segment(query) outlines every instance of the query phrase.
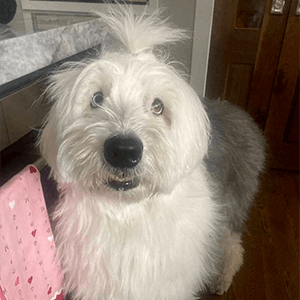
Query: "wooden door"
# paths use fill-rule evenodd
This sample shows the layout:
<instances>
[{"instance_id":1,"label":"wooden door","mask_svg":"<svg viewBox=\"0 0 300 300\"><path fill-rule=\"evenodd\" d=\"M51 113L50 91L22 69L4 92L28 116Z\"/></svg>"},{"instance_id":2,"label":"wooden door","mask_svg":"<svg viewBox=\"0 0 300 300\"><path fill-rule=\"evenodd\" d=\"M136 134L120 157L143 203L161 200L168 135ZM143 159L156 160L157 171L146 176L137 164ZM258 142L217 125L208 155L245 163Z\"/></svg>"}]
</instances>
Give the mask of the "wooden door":
<instances>
[{"instance_id":1,"label":"wooden door","mask_svg":"<svg viewBox=\"0 0 300 300\"><path fill-rule=\"evenodd\" d=\"M229 5L227 0L215 0L214 17L206 87L206 97L214 99L219 98L228 100L242 107L249 112L262 129L266 129L265 133L269 142L272 154L271 167L290 169L299 169L297 148L299 140L295 128L299 119L299 112L296 108L299 102L296 90L296 83L295 72L298 77L299 61L296 53L299 49L298 39L293 40L298 29L297 23L299 17L295 15L297 5L296 0L286 0L281 14L271 14L273 0L232 0ZM285 107L287 117L282 117L278 112L278 107ZM290 159L286 159L284 152L291 154ZM277 130L271 128L275 122ZM289 68L285 67L288 60ZM281 86L281 93L277 92ZM281 61L282 67L278 69ZM283 48L283 43L287 44Z\"/></svg>"},{"instance_id":2,"label":"wooden door","mask_svg":"<svg viewBox=\"0 0 300 300\"><path fill-rule=\"evenodd\" d=\"M269 109L265 127L265 134L268 139L271 152L271 166L279 168L299 170L299 15L296 15L297 2L293 1L290 9L283 42L271 96Z\"/></svg>"}]
</instances>

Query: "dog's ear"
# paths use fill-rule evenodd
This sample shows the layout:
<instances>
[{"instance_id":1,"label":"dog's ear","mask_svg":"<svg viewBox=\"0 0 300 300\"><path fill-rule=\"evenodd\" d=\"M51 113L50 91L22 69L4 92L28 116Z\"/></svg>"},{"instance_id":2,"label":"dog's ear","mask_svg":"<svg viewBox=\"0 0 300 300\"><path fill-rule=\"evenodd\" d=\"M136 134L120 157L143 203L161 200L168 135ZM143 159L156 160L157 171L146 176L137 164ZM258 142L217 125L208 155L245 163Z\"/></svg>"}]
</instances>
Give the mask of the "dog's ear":
<instances>
[{"instance_id":1,"label":"dog's ear","mask_svg":"<svg viewBox=\"0 0 300 300\"><path fill-rule=\"evenodd\" d=\"M135 15L132 7L127 5L117 5L117 9L114 4L114 9L111 5L106 13L100 13L99 15L107 31L113 35L118 41L120 41L127 50L132 53L137 54L144 51L151 50L156 46L177 42L188 38L188 33L184 30L176 28L166 21L168 20L162 18L162 10L158 10L148 15L145 9L141 15Z\"/></svg>"},{"instance_id":2,"label":"dog's ear","mask_svg":"<svg viewBox=\"0 0 300 300\"><path fill-rule=\"evenodd\" d=\"M67 63L63 65L61 70L57 71L49 77L48 82L48 87L46 91L47 96L50 101L58 102L67 102L63 101L65 97L69 97L78 77L86 65L87 64L81 63L77 63L71 62L73 63Z\"/></svg>"},{"instance_id":3,"label":"dog's ear","mask_svg":"<svg viewBox=\"0 0 300 300\"><path fill-rule=\"evenodd\" d=\"M52 106L39 137L39 141L38 142L41 152L49 165L54 169L56 169L56 158L59 141L62 131L67 126L68 118L74 111L74 106L72 94L74 93L74 86L83 69L83 66L73 64L73 65L63 65L63 70L57 72L53 75L49 77L49 85L45 93L47 100L52 103Z\"/></svg>"}]
</instances>

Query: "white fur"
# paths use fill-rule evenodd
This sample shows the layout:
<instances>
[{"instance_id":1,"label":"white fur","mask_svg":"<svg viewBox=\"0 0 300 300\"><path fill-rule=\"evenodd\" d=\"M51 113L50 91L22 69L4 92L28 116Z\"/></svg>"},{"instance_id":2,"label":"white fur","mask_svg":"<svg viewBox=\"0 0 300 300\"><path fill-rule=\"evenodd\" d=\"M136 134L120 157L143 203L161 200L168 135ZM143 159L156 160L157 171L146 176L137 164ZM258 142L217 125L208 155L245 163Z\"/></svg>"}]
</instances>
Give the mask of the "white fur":
<instances>
[{"instance_id":1,"label":"white fur","mask_svg":"<svg viewBox=\"0 0 300 300\"><path fill-rule=\"evenodd\" d=\"M234 276L241 266L243 261L243 256L244 250L241 244L241 236L236 233L231 233L228 231L224 233L222 243L222 247L224 251L225 256L223 269L220 273L221 277L221 285L220 283L218 294L221 295L228 290L232 282Z\"/></svg>"},{"instance_id":2,"label":"white fur","mask_svg":"<svg viewBox=\"0 0 300 300\"><path fill-rule=\"evenodd\" d=\"M110 194L89 193L83 192L81 187L65 186L65 197L56 210L55 218L59 219L56 236L59 247L59 252L66 276L65 286L67 290L75 290L75 299L113 299L118 300L151 299L194 299L193 294L204 287L205 283L209 280L211 259L209 251L213 243L216 209L215 205L210 201L209 192L205 184L200 187L197 182L202 176L198 169L189 178L182 181L170 195L150 197L139 202L129 204L123 203L122 207L113 203Z\"/></svg>"},{"instance_id":3,"label":"white fur","mask_svg":"<svg viewBox=\"0 0 300 300\"><path fill-rule=\"evenodd\" d=\"M220 209L212 199L210 181L202 161L207 152L209 141L209 122L203 107L196 94L187 83L164 58L155 56L153 52L156 46L183 39L184 32L170 27L166 22L159 21L158 12L152 16L143 15L135 18L131 9L120 9L116 13L112 10L102 18L110 30L123 45L122 49L103 52L100 58L90 62L78 64L53 76L48 92L54 103L41 137L41 149L59 184L62 196L54 213L56 223L56 241L65 276L65 290L73 292L73 299L92 300L193 300L196 292L203 289L209 281L215 260L215 245L219 231ZM144 147L142 160L127 176L139 179L139 186L129 191L115 191L108 187L105 181L119 174L104 161L103 146L105 139L116 133L134 133L142 142ZM152 102L155 97L162 99L165 109L162 116L152 115L150 108ZM105 98L102 107L95 109L90 108L91 97L98 90L103 91Z\"/></svg>"}]
</instances>

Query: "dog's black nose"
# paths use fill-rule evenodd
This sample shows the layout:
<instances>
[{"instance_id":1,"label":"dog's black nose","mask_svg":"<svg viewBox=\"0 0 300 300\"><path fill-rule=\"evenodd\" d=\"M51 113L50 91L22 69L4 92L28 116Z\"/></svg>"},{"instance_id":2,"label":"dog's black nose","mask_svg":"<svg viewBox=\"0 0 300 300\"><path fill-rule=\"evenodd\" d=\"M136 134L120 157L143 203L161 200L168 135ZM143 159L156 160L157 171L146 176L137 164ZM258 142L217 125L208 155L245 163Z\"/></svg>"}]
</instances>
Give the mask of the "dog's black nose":
<instances>
[{"instance_id":1,"label":"dog's black nose","mask_svg":"<svg viewBox=\"0 0 300 300\"><path fill-rule=\"evenodd\" d=\"M138 164L142 157L143 149L143 145L140 139L133 137L123 136L117 135L119 136L114 136L110 137L105 141L104 146L104 156L107 162L114 167L122 169L127 168L134 168Z\"/></svg>"}]
</instances>

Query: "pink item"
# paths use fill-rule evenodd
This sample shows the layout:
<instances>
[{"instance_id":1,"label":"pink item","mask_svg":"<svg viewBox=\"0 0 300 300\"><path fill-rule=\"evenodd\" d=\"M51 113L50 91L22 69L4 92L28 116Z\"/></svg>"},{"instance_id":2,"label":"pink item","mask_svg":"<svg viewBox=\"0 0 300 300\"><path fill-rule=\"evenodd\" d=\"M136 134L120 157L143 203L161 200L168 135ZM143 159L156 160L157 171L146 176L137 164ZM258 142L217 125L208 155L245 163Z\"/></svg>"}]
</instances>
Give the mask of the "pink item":
<instances>
[{"instance_id":1,"label":"pink item","mask_svg":"<svg viewBox=\"0 0 300 300\"><path fill-rule=\"evenodd\" d=\"M56 250L42 189L39 172L34 166L30 165L15 176L6 184L0 188L0 300L64 300L62 290L63 276L61 271L60 264L56 256Z\"/></svg>"}]
</instances>

